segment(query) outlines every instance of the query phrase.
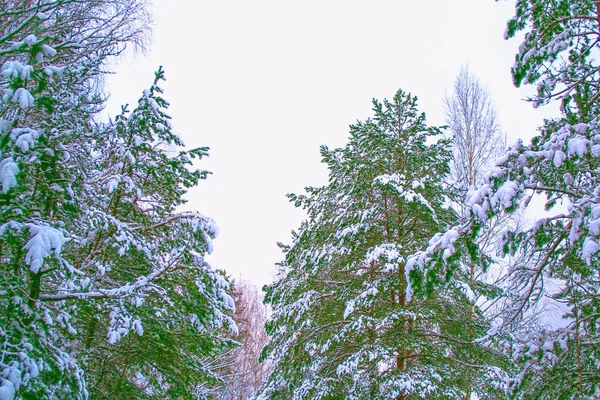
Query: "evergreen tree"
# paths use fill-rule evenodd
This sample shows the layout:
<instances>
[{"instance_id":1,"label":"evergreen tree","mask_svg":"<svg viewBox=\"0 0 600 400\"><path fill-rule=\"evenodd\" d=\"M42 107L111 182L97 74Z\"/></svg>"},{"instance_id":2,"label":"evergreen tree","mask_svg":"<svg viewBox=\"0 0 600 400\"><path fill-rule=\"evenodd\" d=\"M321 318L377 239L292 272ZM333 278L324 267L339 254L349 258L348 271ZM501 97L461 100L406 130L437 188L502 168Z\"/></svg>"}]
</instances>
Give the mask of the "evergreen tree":
<instances>
[{"instance_id":1,"label":"evergreen tree","mask_svg":"<svg viewBox=\"0 0 600 400\"><path fill-rule=\"evenodd\" d=\"M85 154L86 160L97 166L86 174L85 219L79 220L83 247L73 254L82 269L95 271L81 296L104 300L90 305L84 328L87 366L91 382L91 393L94 398L113 398L116 394L141 392L154 397L197 398L194 390L209 381L216 382L217 377L204 363L203 357L215 355L230 342L213 331L229 326L236 327L229 315L233 310L233 301L226 291L230 284L203 261L202 255L212 250L212 241L218 231L212 220L194 212L177 212L176 207L184 202L182 198L187 189L206 176L206 171L190 170L192 160L207 155L207 148L179 151L184 144L172 131L159 83L165 77L160 69L151 89L144 92L136 108L129 114L125 111L112 123L100 125ZM130 329L135 329L139 338L129 337L124 343L106 348L104 342L117 344ZM102 295L105 288L124 292L125 296Z\"/></svg>"},{"instance_id":2,"label":"evergreen tree","mask_svg":"<svg viewBox=\"0 0 600 400\"><path fill-rule=\"evenodd\" d=\"M442 129L427 126L424 114L417 112L417 98L399 90L391 101L374 102L374 118L351 126L349 143L343 148L332 150L322 146L321 154L330 171L329 184L320 188L307 188L308 195L290 195L290 199L308 212L308 218L294 235L292 246L284 246L285 260L280 266L278 279L266 288L266 302L273 306L273 314L267 324L267 331L271 339L264 352L264 357L274 360L274 369L262 391L261 398L316 399L409 398L465 398L466 364L472 359L489 361L497 357L490 348L462 339L465 332L484 332L488 329L480 318L470 318L468 292L456 286L437 293L429 299L410 299L406 279L406 257L425 245L432 234L454 222L456 217L449 205L444 179L448 173L451 150L449 142L441 138ZM502 382L502 370L484 365L477 365L487 379L479 393L482 399L495 394L494 382Z\"/></svg>"},{"instance_id":3,"label":"evergreen tree","mask_svg":"<svg viewBox=\"0 0 600 400\"><path fill-rule=\"evenodd\" d=\"M206 155L206 149L182 150L183 143L172 132L158 84L163 77L162 70L131 115L125 112L113 122L101 125L94 119L104 102L100 84L106 59L119 55L129 43L143 42L147 17L143 3L132 0L77 1L73 0L11 1L0 3L0 333L0 396L3 400L48 398L87 399L90 380L93 398L107 395L105 388L110 385L133 397L191 397L214 377L200 358L213 355L229 343L222 331L236 326L228 315L234 310L227 283L202 260L218 231L212 220L197 213L179 213L176 209L186 191L207 173L190 170L193 159Z\"/></svg>"},{"instance_id":4,"label":"evergreen tree","mask_svg":"<svg viewBox=\"0 0 600 400\"><path fill-rule=\"evenodd\" d=\"M515 84L537 84L537 94L530 99L535 107L554 101L560 101L562 114L560 118L545 121L538 134L528 145L519 141L509 149L481 185L468 193L466 201L470 217L449 232L435 236L427 249L410 258L409 267L413 281L418 287L439 285L456 266L443 254L467 252L476 258L475 234L485 222L496 215L514 212L520 206L526 206L533 195L543 193L550 216L538 220L532 226L509 229L503 234L502 253L521 256L507 274L510 279L511 306L504 317L501 327L509 326L522 318L531 308L548 296L568 308L563 322L521 339L514 354L522 369L512 382L513 396L520 398L542 398L551 393L552 399L595 398L600 396L598 313L600 283L599 279L600 191L598 186L600 147L599 95L600 65L592 55L599 50L600 15L598 2L587 0L519 0L516 4L516 14L508 23L506 38L514 37L519 31L526 31L512 70ZM451 248L447 246L448 237L456 237L457 231L460 236ZM558 212L552 209L560 203L564 206Z\"/></svg>"}]
</instances>

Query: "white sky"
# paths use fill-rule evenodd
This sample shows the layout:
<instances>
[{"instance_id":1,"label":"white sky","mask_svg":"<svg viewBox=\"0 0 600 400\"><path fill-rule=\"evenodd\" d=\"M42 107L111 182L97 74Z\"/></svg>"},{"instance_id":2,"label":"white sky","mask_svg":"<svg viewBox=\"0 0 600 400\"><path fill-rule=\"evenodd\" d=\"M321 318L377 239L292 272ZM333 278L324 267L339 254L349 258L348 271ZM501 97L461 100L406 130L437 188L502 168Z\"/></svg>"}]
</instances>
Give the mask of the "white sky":
<instances>
[{"instance_id":1,"label":"white sky","mask_svg":"<svg viewBox=\"0 0 600 400\"><path fill-rule=\"evenodd\" d=\"M512 15L515 1L471 0L446 1L359 0L258 0L182 1L154 0L155 25L150 54L125 57L115 68L116 73L107 80L112 96L107 111L114 116L125 102L135 105L142 90L149 86L159 65L166 70L165 97L171 104L170 112L176 130L189 147L210 146L212 155L198 164L199 168L211 170L213 174L190 193L188 206L214 218L220 227L220 234L209 260L214 267L225 269L236 279L242 276L260 286L273 280L274 264L283 258L275 242L289 243L291 229L297 229L304 215L286 200L285 193L300 193L305 186L319 186L327 182L327 168L320 163L319 146L339 147L347 143L348 125L371 116L371 98L390 98L399 87L418 96L420 110L426 112L431 126L444 124L442 99L445 90L450 89L461 64L468 62L470 70L488 85L510 142L520 137L528 140L551 110L536 110L521 100L534 89L518 90L512 84L510 72L519 40L502 40L506 22Z\"/></svg>"}]
</instances>

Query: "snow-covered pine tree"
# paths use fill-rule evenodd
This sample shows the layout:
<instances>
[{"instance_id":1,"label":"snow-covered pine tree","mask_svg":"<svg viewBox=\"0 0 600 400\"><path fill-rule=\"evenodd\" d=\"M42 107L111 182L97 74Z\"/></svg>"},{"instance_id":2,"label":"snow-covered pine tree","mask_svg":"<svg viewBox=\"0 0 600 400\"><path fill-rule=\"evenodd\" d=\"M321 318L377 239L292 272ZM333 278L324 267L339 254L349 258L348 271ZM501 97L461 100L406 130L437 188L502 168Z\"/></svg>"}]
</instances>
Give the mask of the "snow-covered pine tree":
<instances>
[{"instance_id":1,"label":"snow-covered pine tree","mask_svg":"<svg viewBox=\"0 0 600 400\"><path fill-rule=\"evenodd\" d=\"M509 213L527 204L533 195L543 195L549 216L539 219L529 227L505 232L501 251L506 254L520 254L519 261L507 274L511 280L512 305L503 319L503 326L508 326L526 315L528 310L546 297L563 304L566 310L563 320L528 338L523 338L515 353L516 359L521 362L521 370L511 384L512 394L518 398L542 398L548 396L559 399L600 397L600 376L598 369L600 354L598 329L600 296L600 187L598 180L600 169L600 135L599 98L600 64L595 56L600 48L600 4L590 0L518 0L516 4L516 14L508 23L506 38L514 37L520 30L526 32L512 69L515 85L537 84L537 94L530 99L535 107L554 101L560 101L562 114L560 118L545 121L538 134L528 145L520 141L510 148L482 184L467 194L468 218L450 231L435 236L427 249L410 258L408 271L416 285L438 286L456 266L444 254L466 252L476 255L473 237L486 221L498 214Z\"/></svg>"},{"instance_id":2,"label":"snow-covered pine tree","mask_svg":"<svg viewBox=\"0 0 600 400\"><path fill-rule=\"evenodd\" d=\"M185 191L206 176L206 171L191 170L192 161L207 154L206 147L183 152L181 140L173 133L159 83L164 77L162 69L157 72L153 86L142 95L137 106L130 114L125 111L112 123L101 125L90 139L84 157L97 167L86 173L86 181L82 182L85 216L77 227L83 248L78 248L73 256L81 269L95 272L77 296L104 299L86 304L85 333L86 370L90 376L90 392L94 398L113 398L118 395L189 398L197 398L196 390L216 381L216 377L204 358L216 354L231 342L218 334L221 328L236 327L229 315L233 310L233 302L227 292L229 285L223 275L213 272L201 257L212 250L211 242L218 232L214 222L196 212L177 212L176 207L182 204ZM127 337L123 344L118 341L133 328L139 337ZM117 287L115 295L102 295L102 288ZM106 337L115 346L105 347ZM74 291L78 284L70 283Z\"/></svg>"},{"instance_id":3,"label":"snow-covered pine tree","mask_svg":"<svg viewBox=\"0 0 600 400\"><path fill-rule=\"evenodd\" d=\"M77 212L69 183L76 166L68 163L72 142L79 134L91 130L90 115L99 109L100 101L94 84L98 76L98 69L105 57L118 54L127 42L127 37L138 37L144 33L137 25L137 20L122 20L106 2L104 9L98 1L84 4L66 1L11 1L0 4L0 88L3 92L0 107L0 208L0 261L2 269L0 334L3 342L0 363L2 375L0 392L4 399L13 399L15 391L22 396L44 397L44 393L52 393L56 396L86 397L83 372L70 353L67 334L58 330L73 330L69 324L69 310L63 307L58 314L36 307L45 282L59 268L73 274L72 265L59 258L49 259L52 253L58 254L68 240L63 229L65 221L77 219ZM103 54L97 43L105 35ZM109 39L105 32L113 32Z\"/></svg>"},{"instance_id":4,"label":"snow-covered pine tree","mask_svg":"<svg viewBox=\"0 0 600 400\"><path fill-rule=\"evenodd\" d=\"M462 339L467 331L482 333L488 329L479 318L470 318L468 294L455 286L439 292L430 298L406 302L405 257L425 245L433 233L455 222L455 214L448 206L444 177L448 174L451 151L449 142L441 138L442 129L427 126L424 114L418 112L416 98L400 90L391 101L374 101L374 118L351 126L349 143L343 148L332 150L322 146L322 156L329 169L329 184L320 188L307 188L308 195L290 195L290 199L307 211L308 217L293 236L292 246L284 246L285 260L280 266L278 279L266 288L266 302L274 308L267 326L270 341L262 356L274 361L274 369L262 391L261 398L317 399L410 398L465 398L465 360L475 359L492 365L502 359L485 347ZM481 394L482 398L495 394L493 383L502 373L499 369L478 364L489 385Z\"/></svg>"},{"instance_id":5,"label":"snow-covered pine tree","mask_svg":"<svg viewBox=\"0 0 600 400\"><path fill-rule=\"evenodd\" d=\"M187 188L197 183L204 173L187 171L192 159L205 153L205 148L180 152L182 143L172 133L158 85L162 72L131 115L124 115L108 125L96 123L94 118L103 105L101 90L102 67L109 57L118 56L128 44L143 41L147 16L143 2L131 0L94 0L85 2L70 0L36 1L7 1L0 5L0 289L0 399L31 398L83 399L88 397L85 370L91 370L98 357L120 351L117 345L131 331L155 345L166 344L177 372L150 370L144 365L120 371L123 378L151 391L157 387L180 394L184 386L190 398L208 373L197 359L217 352L227 340L218 338L220 326L230 325L231 298L226 294L227 284L201 260L217 233L213 221L196 213L179 213L175 210ZM175 350L171 330L183 336L187 344ZM104 334L104 343L94 348L96 336Z\"/></svg>"}]
</instances>

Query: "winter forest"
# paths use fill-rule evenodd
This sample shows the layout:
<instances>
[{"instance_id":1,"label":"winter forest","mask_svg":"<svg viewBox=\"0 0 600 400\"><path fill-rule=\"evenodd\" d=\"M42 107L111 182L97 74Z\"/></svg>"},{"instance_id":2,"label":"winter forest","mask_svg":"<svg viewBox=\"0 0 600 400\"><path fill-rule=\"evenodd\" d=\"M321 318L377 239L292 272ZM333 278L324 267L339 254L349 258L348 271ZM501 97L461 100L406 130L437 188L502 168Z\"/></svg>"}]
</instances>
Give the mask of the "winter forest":
<instances>
[{"instance_id":1,"label":"winter forest","mask_svg":"<svg viewBox=\"0 0 600 400\"><path fill-rule=\"evenodd\" d=\"M151 44L153 14L145 0L0 0L0 400L83 399L596 399L600 398L600 44L600 2L593 0L515 0L513 17L507 21L503 39L520 42L510 73L515 87L533 87L526 101L534 109L559 105L560 116L540 120L532 139L508 141L488 87L465 63L439 103L446 119L443 125L430 124L416 94L394 86L387 98L373 99L370 116L351 124L344 147L320 147L321 160L328 172L328 182L286 195L290 203L303 213L304 221L280 241L281 256L273 281L261 289L208 263L219 233L218 222L186 203L188 193L218 172L201 169L210 147L186 147L171 119L164 84L169 72L159 66L135 105L123 105L119 113L102 119L109 97L105 82L115 61L131 49L146 50Z\"/></svg>"}]
</instances>

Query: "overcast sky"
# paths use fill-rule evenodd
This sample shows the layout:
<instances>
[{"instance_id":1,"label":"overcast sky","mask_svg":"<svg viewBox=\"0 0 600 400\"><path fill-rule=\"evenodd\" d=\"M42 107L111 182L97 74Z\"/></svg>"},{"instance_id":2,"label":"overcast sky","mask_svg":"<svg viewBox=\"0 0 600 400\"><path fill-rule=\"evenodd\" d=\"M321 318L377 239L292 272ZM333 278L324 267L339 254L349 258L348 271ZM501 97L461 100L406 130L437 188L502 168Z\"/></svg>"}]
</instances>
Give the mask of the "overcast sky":
<instances>
[{"instance_id":1,"label":"overcast sky","mask_svg":"<svg viewBox=\"0 0 600 400\"><path fill-rule=\"evenodd\" d=\"M188 206L214 218L220 227L220 234L209 260L214 267L225 269L236 279L242 276L260 286L273 280L274 264L282 259L276 242L290 243L290 230L298 228L304 214L287 201L285 193L300 193L305 186L317 186L327 183L327 169L320 163L319 146L339 147L346 144L348 125L371 116L371 99L391 98L399 87L418 96L420 110L426 112L431 126L444 124L442 97L451 85L461 65L468 62L470 68L489 88L510 143L518 138L530 139L550 109L535 110L522 100L533 89L515 89L510 74L519 39L503 40L506 21L513 15L514 1L473 0L437 1L371 0L322 0L316 1L258 0L182 1L154 0L153 41L148 55L131 55L121 60L107 82L112 95L107 111L114 115L124 103L135 104L142 91L152 83L153 71L162 65L166 72L165 94L176 131L189 147L210 146L212 155L197 165L214 173L190 193Z\"/></svg>"}]
</instances>

